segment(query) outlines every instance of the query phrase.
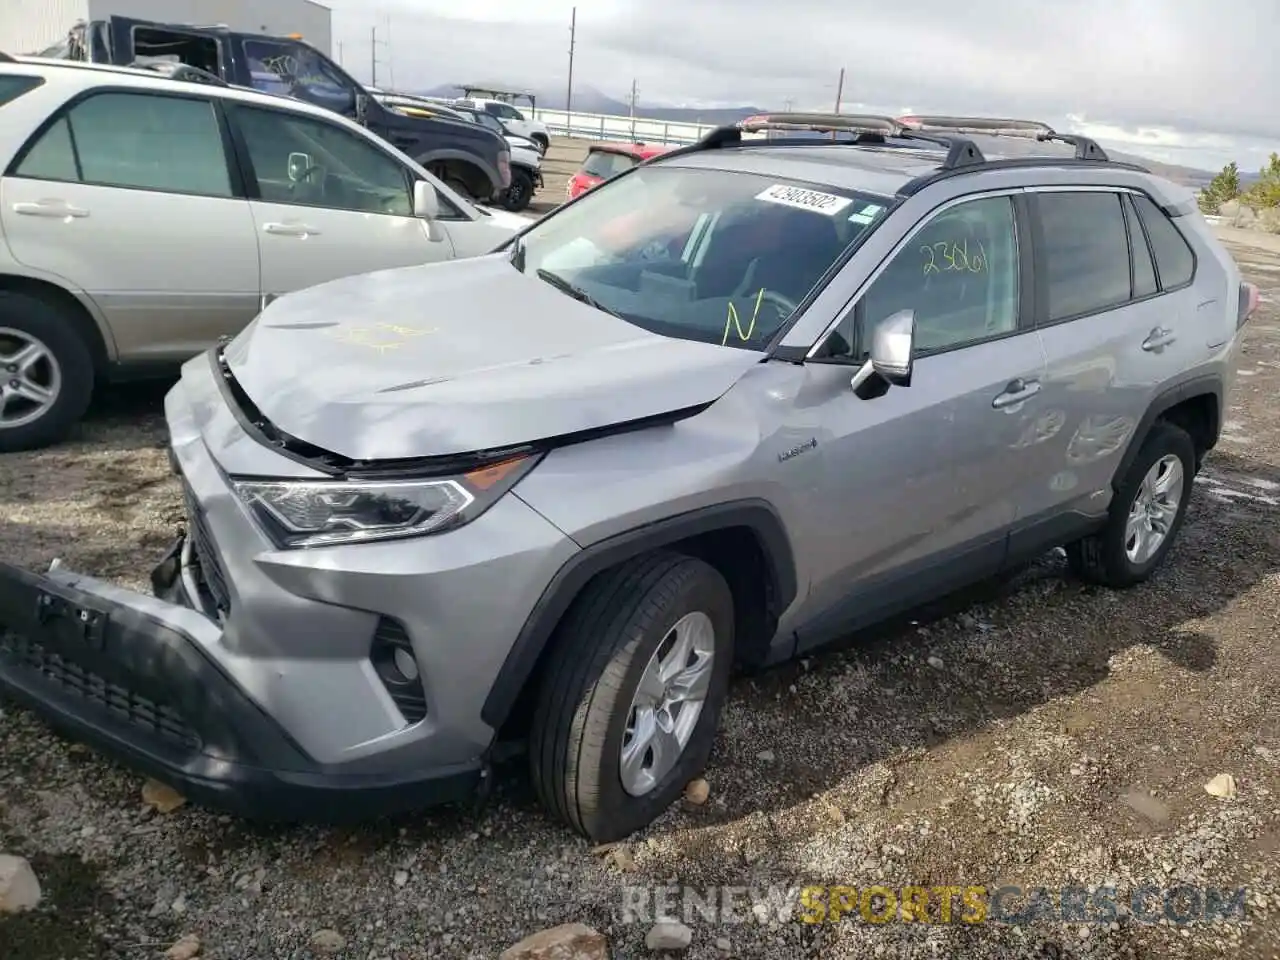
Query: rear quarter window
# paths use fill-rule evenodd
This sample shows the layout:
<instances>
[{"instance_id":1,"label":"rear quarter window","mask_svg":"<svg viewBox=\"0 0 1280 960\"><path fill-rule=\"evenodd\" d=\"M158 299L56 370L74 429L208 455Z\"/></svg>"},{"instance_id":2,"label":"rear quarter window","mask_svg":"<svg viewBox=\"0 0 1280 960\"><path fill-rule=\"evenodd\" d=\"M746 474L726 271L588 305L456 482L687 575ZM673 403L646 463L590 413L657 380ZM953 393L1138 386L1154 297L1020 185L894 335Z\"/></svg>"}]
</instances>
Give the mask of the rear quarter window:
<instances>
[{"instance_id":1,"label":"rear quarter window","mask_svg":"<svg viewBox=\"0 0 1280 960\"><path fill-rule=\"evenodd\" d=\"M582 172L606 179L626 171L635 165L635 161L631 157L607 151L594 151L589 153L582 167Z\"/></svg>"},{"instance_id":2,"label":"rear quarter window","mask_svg":"<svg viewBox=\"0 0 1280 960\"><path fill-rule=\"evenodd\" d=\"M43 80L37 77L10 75L0 75L0 107L43 83Z\"/></svg>"},{"instance_id":3,"label":"rear quarter window","mask_svg":"<svg viewBox=\"0 0 1280 960\"><path fill-rule=\"evenodd\" d=\"M1152 200L1145 196L1137 196L1134 202L1147 233L1153 255L1161 289L1167 290L1191 283L1195 268L1195 258L1190 246L1172 221Z\"/></svg>"}]
</instances>

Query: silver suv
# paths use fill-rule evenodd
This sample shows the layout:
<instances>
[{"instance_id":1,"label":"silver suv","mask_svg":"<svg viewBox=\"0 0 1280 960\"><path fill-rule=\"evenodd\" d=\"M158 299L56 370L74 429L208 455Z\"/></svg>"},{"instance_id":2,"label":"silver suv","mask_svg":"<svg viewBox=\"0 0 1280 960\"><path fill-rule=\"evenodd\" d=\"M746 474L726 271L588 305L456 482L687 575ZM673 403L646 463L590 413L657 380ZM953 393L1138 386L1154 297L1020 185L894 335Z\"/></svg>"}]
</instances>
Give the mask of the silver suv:
<instances>
[{"instance_id":1,"label":"silver suv","mask_svg":"<svg viewBox=\"0 0 1280 960\"><path fill-rule=\"evenodd\" d=\"M1121 588L1145 580L1166 556L1183 521L1193 477L1218 437L1241 329L1258 301L1183 189L1037 124L960 118L761 117L639 166L558 209L491 256L338 280L279 298L232 342L189 362L165 403L174 464L186 496L188 526L153 573L154 598L54 567L42 575L0 565L0 687L54 722L193 797L258 817L351 816L464 797L481 787L508 744L526 744L533 780L548 810L597 842L619 838L651 822L707 763L734 666L776 663L1062 544L1080 577ZM997 160L993 149L1021 135L1066 154ZM833 140L743 140L743 132L831 131Z\"/></svg>"}]
</instances>

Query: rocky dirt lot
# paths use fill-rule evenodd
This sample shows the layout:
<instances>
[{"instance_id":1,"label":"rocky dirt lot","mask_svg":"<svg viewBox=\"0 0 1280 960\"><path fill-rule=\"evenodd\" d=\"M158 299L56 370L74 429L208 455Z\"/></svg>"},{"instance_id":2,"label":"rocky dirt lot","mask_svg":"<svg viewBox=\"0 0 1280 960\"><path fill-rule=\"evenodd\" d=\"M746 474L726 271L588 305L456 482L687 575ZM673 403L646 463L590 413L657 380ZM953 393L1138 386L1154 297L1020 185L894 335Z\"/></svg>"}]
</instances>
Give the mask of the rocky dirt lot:
<instances>
[{"instance_id":1,"label":"rocky dirt lot","mask_svg":"<svg viewBox=\"0 0 1280 960\"><path fill-rule=\"evenodd\" d=\"M576 920L605 934L617 959L656 956L644 943L649 923L624 921L624 886L790 886L804 884L1117 886L1122 904L1140 884L1247 887L1244 919L1184 925L1140 922L1122 910L1113 923L864 923L807 925L746 911L746 922L710 922L694 914L688 958L913 957L1153 958L1280 957L1280 253L1235 243L1232 250L1269 299L1248 333L1229 427L1198 483L1189 520L1165 569L1148 584L1120 595L1072 582L1052 556L1009 583L792 667L739 680L708 775L709 800L671 811L647 832L608 852L597 851L541 817L518 765L501 775L496 797L477 810L449 810L356 828L259 828L187 805L163 814L144 802L139 778L50 732L23 710L6 707L0 725L0 851L29 859L45 890L39 909L0 920L0 957L10 960L160 956L184 935L209 958L487 958L535 931ZM40 453L0 457L0 557L37 568L58 556L78 568L137 587L180 518L178 491L166 468L158 388L107 396L73 443Z\"/></svg>"}]
</instances>

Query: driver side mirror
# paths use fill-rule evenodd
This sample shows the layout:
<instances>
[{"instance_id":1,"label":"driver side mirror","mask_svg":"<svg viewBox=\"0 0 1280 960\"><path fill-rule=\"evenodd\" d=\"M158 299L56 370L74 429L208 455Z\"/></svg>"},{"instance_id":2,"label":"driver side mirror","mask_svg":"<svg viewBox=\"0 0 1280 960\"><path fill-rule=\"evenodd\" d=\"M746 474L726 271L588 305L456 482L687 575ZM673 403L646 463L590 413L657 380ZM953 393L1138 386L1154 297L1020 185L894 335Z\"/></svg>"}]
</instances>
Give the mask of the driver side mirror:
<instances>
[{"instance_id":1,"label":"driver side mirror","mask_svg":"<svg viewBox=\"0 0 1280 960\"><path fill-rule=\"evenodd\" d=\"M433 242L437 242L443 239L443 234L436 221L439 215L440 208L438 195L433 185L425 180L415 180L413 191L413 213L415 217L422 219L426 222L428 239Z\"/></svg>"},{"instance_id":2,"label":"driver side mirror","mask_svg":"<svg viewBox=\"0 0 1280 960\"><path fill-rule=\"evenodd\" d=\"M357 123L363 126L366 124L370 98L366 93L357 93L355 96L355 119Z\"/></svg>"},{"instance_id":3,"label":"driver side mirror","mask_svg":"<svg viewBox=\"0 0 1280 960\"><path fill-rule=\"evenodd\" d=\"M914 310L906 309L892 314L880 322L872 331L869 358L854 376L851 385L856 392L874 373L888 386L908 387L911 383L913 366L915 319Z\"/></svg>"}]
</instances>

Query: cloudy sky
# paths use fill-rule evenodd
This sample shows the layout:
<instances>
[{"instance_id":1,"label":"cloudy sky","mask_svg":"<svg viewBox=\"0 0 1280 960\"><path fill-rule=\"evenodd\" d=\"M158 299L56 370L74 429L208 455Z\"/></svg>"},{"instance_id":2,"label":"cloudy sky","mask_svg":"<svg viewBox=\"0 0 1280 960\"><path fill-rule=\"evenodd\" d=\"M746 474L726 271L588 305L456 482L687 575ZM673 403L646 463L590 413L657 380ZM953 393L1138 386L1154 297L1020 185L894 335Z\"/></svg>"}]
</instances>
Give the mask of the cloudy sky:
<instances>
[{"instance_id":1,"label":"cloudy sky","mask_svg":"<svg viewBox=\"0 0 1280 960\"><path fill-rule=\"evenodd\" d=\"M1280 150L1280 59L1275 56L1280 17L1278 0L954 0L786 0L578 0L575 80L623 100L636 78L640 101L676 105L739 105L831 109L840 68L846 68L845 110L1022 116L1094 136L1107 145L1163 161L1215 169L1234 159L1246 170L1259 168L1272 150ZM334 10L334 39L348 68L360 79L369 80L370 27L379 26L379 81L413 89L451 82L500 81L557 91L565 87L571 0L322 0Z\"/></svg>"}]
</instances>

